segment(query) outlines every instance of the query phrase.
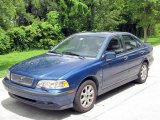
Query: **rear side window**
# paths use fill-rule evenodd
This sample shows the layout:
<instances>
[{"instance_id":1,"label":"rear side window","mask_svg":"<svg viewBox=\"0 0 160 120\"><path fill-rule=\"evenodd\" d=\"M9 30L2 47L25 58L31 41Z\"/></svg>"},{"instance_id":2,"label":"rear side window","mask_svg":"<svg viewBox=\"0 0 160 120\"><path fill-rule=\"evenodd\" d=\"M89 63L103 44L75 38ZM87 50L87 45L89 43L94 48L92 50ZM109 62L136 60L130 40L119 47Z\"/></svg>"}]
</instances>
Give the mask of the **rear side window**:
<instances>
[{"instance_id":1,"label":"rear side window","mask_svg":"<svg viewBox=\"0 0 160 120\"><path fill-rule=\"evenodd\" d=\"M141 40L139 40L133 36L132 37L137 43L137 47L142 47L143 46L142 42L139 41Z\"/></svg>"},{"instance_id":2,"label":"rear side window","mask_svg":"<svg viewBox=\"0 0 160 120\"><path fill-rule=\"evenodd\" d=\"M138 45L136 40L134 39L129 35L122 35L125 45L127 51L132 50L139 47L138 46Z\"/></svg>"}]
</instances>

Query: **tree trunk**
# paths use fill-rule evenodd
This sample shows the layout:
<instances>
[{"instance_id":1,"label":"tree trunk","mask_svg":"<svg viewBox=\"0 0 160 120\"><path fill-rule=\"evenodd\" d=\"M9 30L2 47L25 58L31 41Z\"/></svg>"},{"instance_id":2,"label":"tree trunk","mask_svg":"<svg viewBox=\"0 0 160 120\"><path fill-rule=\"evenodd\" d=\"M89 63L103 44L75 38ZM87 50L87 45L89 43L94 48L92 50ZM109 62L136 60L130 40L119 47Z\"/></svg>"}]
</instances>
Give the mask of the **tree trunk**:
<instances>
[{"instance_id":1,"label":"tree trunk","mask_svg":"<svg viewBox=\"0 0 160 120\"><path fill-rule=\"evenodd\" d=\"M95 5L94 0L92 0L91 3L90 10L91 8L91 19L90 26L90 30L93 30L94 29L94 25L95 13Z\"/></svg>"},{"instance_id":2,"label":"tree trunk","mask_svg":"<svg viewBox=\"0 0 160 120\"><path fill-rule=\"evenodd\" d=\"M146 27L143 28L144 32L144 42L147 42L147 34L148 28Z\"/></svg>"}]
</instances>

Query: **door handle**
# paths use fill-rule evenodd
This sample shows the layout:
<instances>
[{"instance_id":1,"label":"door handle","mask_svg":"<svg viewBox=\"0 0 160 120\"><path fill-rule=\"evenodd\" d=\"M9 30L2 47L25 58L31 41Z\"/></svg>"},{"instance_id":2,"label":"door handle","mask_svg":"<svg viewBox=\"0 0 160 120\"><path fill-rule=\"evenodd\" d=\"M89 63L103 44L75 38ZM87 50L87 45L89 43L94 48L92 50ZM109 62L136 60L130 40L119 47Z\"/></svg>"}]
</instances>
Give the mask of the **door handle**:
<instances>
[{"instance_id":1,"label":"door handle","mask_svg":"<svg viewBox=\"0 0 160 120\"><path fill-rule=\"evenodd\" d=\"M124 60L127 60L128 58L128 56L124 56Z\"/></svg>"},{"instance_id":2,"label":"door handle","mask_svg":"<svg viewBox=\"0 0 160 120\"><path fill-rule=\"evenodd\" d=\"M140 51L140 54L144 54L145 52L144 51Z\"/></svg>"}]
</instances>

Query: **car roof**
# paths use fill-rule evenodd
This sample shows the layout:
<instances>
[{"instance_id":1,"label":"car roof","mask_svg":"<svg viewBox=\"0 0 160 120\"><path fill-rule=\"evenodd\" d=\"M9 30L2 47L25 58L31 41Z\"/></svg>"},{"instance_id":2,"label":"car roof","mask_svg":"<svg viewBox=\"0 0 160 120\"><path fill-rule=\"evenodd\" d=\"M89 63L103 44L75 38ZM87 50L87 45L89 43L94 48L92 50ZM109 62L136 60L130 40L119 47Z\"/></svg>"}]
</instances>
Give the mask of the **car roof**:
<instances>
[{"instance_id":1,"label":"car roof","mask_svg":"<svg viewBox=\"0 0 160 120\"><path fill-rule=\"evenodd\" d=\"M124 32L80 32L82 33L77 33L73 35L80 35L84 36L82 35L86 36L84 35L89 36L93 36L106 37L110 35L121 35L126 34L130 34L132 33Z\"/></svg>"}]
</instances>

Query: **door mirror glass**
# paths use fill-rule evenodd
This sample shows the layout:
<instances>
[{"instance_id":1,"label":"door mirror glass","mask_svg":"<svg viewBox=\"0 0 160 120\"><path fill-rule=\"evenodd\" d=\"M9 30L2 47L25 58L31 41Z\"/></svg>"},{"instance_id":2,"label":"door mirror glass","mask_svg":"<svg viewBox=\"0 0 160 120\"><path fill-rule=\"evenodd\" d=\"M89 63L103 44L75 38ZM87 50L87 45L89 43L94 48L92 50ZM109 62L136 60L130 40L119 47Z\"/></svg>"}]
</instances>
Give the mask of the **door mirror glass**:
<instances>
[{"instance_id":1,"label":"door mirror glass","mask_svg":"<svg viewBox=\"0 0 160 120\"><path fill-rule=\"evenodd\" d=\"M105 55L106 60L111 60L116 58L116 53L113 51L108 51L110 52L106 52Z\"/></svg>"}]
</instances>

